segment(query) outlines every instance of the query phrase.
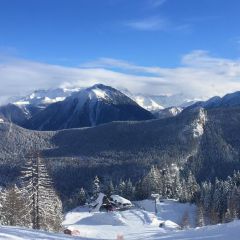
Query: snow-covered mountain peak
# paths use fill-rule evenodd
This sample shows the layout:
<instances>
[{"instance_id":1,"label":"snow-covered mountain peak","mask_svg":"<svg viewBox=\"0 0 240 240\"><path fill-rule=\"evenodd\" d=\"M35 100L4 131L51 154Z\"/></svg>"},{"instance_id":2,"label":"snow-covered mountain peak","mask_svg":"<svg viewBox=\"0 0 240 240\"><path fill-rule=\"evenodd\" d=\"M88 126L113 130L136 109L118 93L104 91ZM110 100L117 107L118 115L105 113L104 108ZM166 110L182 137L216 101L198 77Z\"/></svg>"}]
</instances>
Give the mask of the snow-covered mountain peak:
<instances>
[{"instance_id":1,"label":"snow-covered mountain peak","mask_svg":"<svg viewBox=\"0 0 240 240\"><path fill-rule=\"evenodd\" d=\"M114 104L130 104L137 105L134 101L124 94L116 89L102 84L96 84L91 87L83 89L77 92L72 94L69 99L73 99L77 98L78 99L80 104L84 105L85 102L90 100L92 103L101 101L108 102Z\"/></svg>"},{"instance_id":2,"label":"snow-covered mountain peak","mask_svg":"<svg viewBox=\"0 0 240 240\"><path fill-rule=\"evenodd\" d=\"M107 95L106 92L103 91L99 89L93 89L93 91L95 94L97 98L101 98L105 99Z\"/></svg>"},{"instance_id":3,"label":"snow-covered mountain peak","mask_svg":"<svg viewBox=\"0 0 240 240\"><path fill-rule=\"evenodd\" d=\"M144 95L139 95L135 97L135 101L141 106L146 109L150 111L153 111L163 109L165 108L162 106L150 97L142 96Z\"/></svg>"},{"instance_id":4,"label":"snow-covered mountain peak","mask_svg":"<svg viewBox=\"0 0 240 240\"><path fill-rule=\"evenodd\" d=\"M28 104L35 105L49 105L49 104L65 100L65 98L71 95L72 93L80 90L79 88L77 89L67 89L58 88L54 89L42 90L37 90L30 94L24 97L20 97L16 99L13 102L14 104L19 106L24 105L30 105Z\"/></svg>"},{"instance_id":5,"label":"snow-covered mountain peak","mask_svg":"<svg viewBox=\"0 0 240 240\"><path fill-rule=\"evenodd\" d=\"M92 97L91 95L94 94L94 97L98 99L106 99L110 97L109 95L109 91L110 93L112 89L108 89L111 88L102 84L97 84L91 87L86 89L90 94L91 97Z\"/></svg>"},{"instance_id":6,"label":"snow-covered mountain peak","mask_svg":"<svg viewBox=\"0 0 240 240\"><path fill-rule=\"evenodd\" d=\"M183 108L179 107L168 107L170 108L161 109L153 112L153 113L156 117L160 119L165 118L178 116L177 115L182 112Z\"/></svg>"}]
</instances>

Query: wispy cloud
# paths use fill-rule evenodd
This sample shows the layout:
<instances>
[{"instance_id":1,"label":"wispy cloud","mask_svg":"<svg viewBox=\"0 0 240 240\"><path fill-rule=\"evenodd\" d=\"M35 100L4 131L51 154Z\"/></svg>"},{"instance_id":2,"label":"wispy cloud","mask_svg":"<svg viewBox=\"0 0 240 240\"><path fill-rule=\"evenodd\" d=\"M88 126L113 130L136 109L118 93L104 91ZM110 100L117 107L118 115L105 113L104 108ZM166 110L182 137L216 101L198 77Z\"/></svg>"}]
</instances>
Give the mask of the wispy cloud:
<instances>
[{"instance_id":1,"label":"wispy cloud","mask_svg":"<svg viewBox=\"0 0 240 240\"><path fill-rule=\"evenodd\" d=\"M167 0L147 0L147 3L151 6L149 7L154 7L155 8L163 5Z\"/></svg>"},{"instance_id":2,"label":"wispy cloud","mask_svg":"<svg viewBox=\"0 0 240 240\"><path fill-rule=\"evenodd\" d=\"M130 62L111 58L101 58L92 62L83 64L79 67L67 67L58 65L54 65L14 58L0 56L0 74L1 78L0 99L1 102L10 96L24 94L35 89L44 88L53 88L61 86L66 87L86 87L98 83L106 84L118 88L127 88L131 91L137 93L139 92L147 94L163 94L170 93L174 94L181 93L189 97L206 98L216 95L223 95L229 92L240 90L240 61L231 59L212 57L207 51L197 50L184 55L178 67L171 68L140 66Z\"/></svg>"},{"instance_id":3,"label":"wispy cloud","mask_svg":"<svg viewBox=\"0 0 240 240\"><path fill-rule=\"evenodd\" d=\"M151 18L147 18L138 20L132 20L125 23L125 25L131 28L138 30L147 31L164 30L165 30L168 24L168 21L159 17L149 17Z\"/></svg>"},{"instance_id":4,"label":"wispy cloud","mask_svg":"<svg viewBox=\"0 0 240 240\"><path fill-rule=\"evenodd\" d=\"M200 98L207 98L215 95L219 95L221 96L229 92L240 90L240 61L236 60L213 57L206 51L199 50L195 50L183 56L178 68L171 68L153 67L139 66L125 61L106 58L102 58L94 62L88 64L92 67L97 66L103 68L125 70L144 75L154 76L156 81L159 81L159 85L155 82L158 87L151 88L151 84L146 84L146 88L142 90L147 92L170 93L182 93L188 96Z\"/></svg>"},{"instance_id":5,"label":"wispy cloud","mask_svg":"<svg viewBox=\"0 0 240 240\"><path fill-rule=\"evenodd\" d=\"M175 23L169 19L157 16L152 16L152 17L141 19L135 20L131 20L124 22L124 25L132 29L140 31L156 31L173 32L177 32L188 33L192 31L192 24L186 23Z\"/></svg>"}]
</instances>

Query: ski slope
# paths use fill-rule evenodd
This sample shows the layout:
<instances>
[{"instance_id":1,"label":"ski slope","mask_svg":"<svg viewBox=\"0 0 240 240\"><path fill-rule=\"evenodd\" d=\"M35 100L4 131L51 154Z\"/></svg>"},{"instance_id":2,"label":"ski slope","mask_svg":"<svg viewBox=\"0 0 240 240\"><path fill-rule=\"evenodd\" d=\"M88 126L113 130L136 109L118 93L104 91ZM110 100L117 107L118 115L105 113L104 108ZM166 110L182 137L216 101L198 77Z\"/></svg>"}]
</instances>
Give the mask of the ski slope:
<instances>
[{"instance_id":1,"label":"ski slope","mask_svg":"<svg viewBox=\"0 0 240 240\"><path fill-rule=\"evenodd\" d=\"M167 231L163 232L162 230L158 232L151 231L151 229L144 229L150 231L141 231L139 225L138 227L140 231L135 230L135 233L128 233L122 237L125 240L132 239L147 240L239 240L240 232L240 220L231 223L218 225L210 226L199 228L186 230L172 231ZM2 226L0 228L0 239L3 240L66 240L70 239L75 240L96 240L100 238L92 238L74 237L61 234L53 234L41 231L31 230L23 228ZM102 229L103 235L106 230L104 226ZM117 240L116 237L111 239ZM119 235L119 239L121 239L121 235Z\"/></svg>"},{"instance_id":2,"label":"ski slope","mask_svg":"<svg viewBox=\"0 0 240 240\"><path fill-rule=\"evenodd\" d=\"M134 203L136 207L135 208L123 211L105 212L89 212L87 208L80 207L75 209L67 214L63 223L63 225L71 230L76 230L80 232L80 236L89 239L95 238L96 239L117 239L117 236L124 236L124 238L132 240L147 239L155 235L162 235L179 229L179 225L184 213L188 210L190 219L195 219L195 206L188 204L181 204L173 200L166 200L163 202L158 202L157 207L159 212L157 216L155 215L154 200L145 200L143 201L139 201ZM159 226L161 222L165 222L164 228L160 228Z\"/></svg>"},{"instance_id":3,"label":"ski slope","mask_svg":"<svg viewBox=\"0 0 240 240\"><path fill-rule=\"evenodd\" d=\"M196 210L194 205L186 204L181 204L173 200L165 200L162 202L157 204L158 212L158 217L154 213L154 201L148 200L135 202L138 207L124 211L112 212L89 212L87 207L79 207L66 214L63 225L71 230L75 231L75 236L71 236L60 234L55 234L42 231L36 231L29 229L16 227L0 226L0 240L63 240L67 239L90 240L104 239L107 240L118 240L116 239L126 240L197 240L201 239L206 240L240 240L240 220L225 224L221 224L212 226L208 226L200 228L192 228L185 230L179 230L177 223L182 220L182 215L188 212L191 224L194 225L195 214ZM164 221L165 222L165 226L161 228L158 225Z\"/></svg>"}]
</instances>

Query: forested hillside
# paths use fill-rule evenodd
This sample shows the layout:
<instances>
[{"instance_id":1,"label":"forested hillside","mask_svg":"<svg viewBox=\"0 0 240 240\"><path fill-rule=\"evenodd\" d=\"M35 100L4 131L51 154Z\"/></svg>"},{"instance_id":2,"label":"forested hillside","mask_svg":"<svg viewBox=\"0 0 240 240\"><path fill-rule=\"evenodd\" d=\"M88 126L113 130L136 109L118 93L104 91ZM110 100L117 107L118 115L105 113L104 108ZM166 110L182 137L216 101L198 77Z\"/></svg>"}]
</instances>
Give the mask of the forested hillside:
<instances>
[{"instance_id":1,"label":"forested hillside","mask_svg":"<svg viewBox=\"0 0 240 240\"><path fill-rule=\"evenodd\" d=\"M0 123L1 169L1 185L14 180L18 174L27 154L36 149L40 150L42 156L46 161L58 190L64 195L69 195L81 186L88 187L93 177L97 174L102 180L111 178L115 182L130 178L133 182L138 180L149 170L151 165L155 165L161 168L175 162L185 172L192 171L198 180L211 180L217 177L224 178L232 174L234 169L239 170L239 146L240 107L233 108L201 109L187 109L174 118L136 122L114 122L91 128L73 129L50 132L26 130L13 124L5 123Z\"/></svg>"}]
</instances>

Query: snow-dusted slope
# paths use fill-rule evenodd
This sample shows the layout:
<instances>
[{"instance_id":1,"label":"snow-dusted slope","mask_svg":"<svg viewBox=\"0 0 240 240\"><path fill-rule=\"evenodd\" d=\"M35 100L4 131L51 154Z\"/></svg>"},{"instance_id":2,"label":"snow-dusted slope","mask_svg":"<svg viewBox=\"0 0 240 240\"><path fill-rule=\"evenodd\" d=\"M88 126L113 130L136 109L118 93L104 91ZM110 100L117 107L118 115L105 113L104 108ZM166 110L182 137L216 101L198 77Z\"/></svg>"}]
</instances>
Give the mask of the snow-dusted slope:
<instances>
[{"instance_id":1,"label":"snow-dusted slope","mask_svg":"<svg viewBox=\"0 0 240 240\"><path fill-rule=\"evenodd\" d=\"M198 138L202 136L204 132L204 127L206 123L207 119L207 111L202 108L196 108L189 111L194 111L198 113L197 116L191 124L184 127L184 129L182 131L183 136L187 134L193 135L191 136L194 138Z\"/></svg>"},{"instance_id":2,"label":"snow-dusted slope","mask_svg":"<svg viewBox=\"0 0 240 240\"><path fill-rule=\"evenodd\" d=\"M87 207L78 208L66 214L63 225L72 230L78 230L82 233L79 235L90 239L94 238L99 239L117 239L117 236L124 236L124 239L134 240L143 239L148 239L158 234L162 235L179 229L178 224L174 223L175 220L180 223L185 212L189 212L190 221L194 222L195 216L195 206L188 204L181 204L173 200L164 200L164 202L158 202L158 215L156 216L154 212L154 200L146 200L135 202L136 207L125 211L105 212L89 212ZM165 222L165 226L161 229L158 225L163 222Z\"/></svg>"},{"instance_id":3,"label":"snow-dusted slope","mask_svg":"<svg viewBox=\"0 0 240 240\"><path fill-rule=\"evenodd\" d=\"M172 200L165 200L162 202L157 204L159 213L157 218L153 212L154 210L154 201L150 200L143 200L135 203L143 208L134 208L129 210L117 212L89 212L87 207L79 207L66 214L63 225L72 231L73 231L75 236L71 236L60 234L55 234L23 228L15 227L0 226L0 239L7 240L63 240L68 239L91 240L98 240L102 239L107 240L147 240L213 240L239 240L240 230L240 220L231 223L208 226L200 228L193 228L180 231L178 225L173 222L178 221L186 211L189 213L190 220L194 221L196 209L194 205L177 203L179 202ZM165 227L159 227L159 224L165 221Z\"/></svg>"},{"instance_id":4,"label":"snow-dusted slope","mask_svg":"<svg viewBox=\"0 0 240 240\"><path fill-rule=\"evenodd\" d=\"M199 240L239 240L240 232L240 220L226 224L222 224L193 229L184 230L170 231L162 229L158 229L158 231L154 231L152 228L144 229L144 232L140 226L135 231L135 233L131 232L125 234L120 227L118 232L114 228L115 234L112 236L111 226L101 226L101 232L97 233L99 228L90 227L88 231L93 231L93 234L97 235L98 234L101 238L92 238L76 236L71 236L60 234L56 234L16 227L12 227L0 226L0 239L5 240L64 240L69 239L88 240L107 239L118 240L122 239L129 240L133 239L138 240ZM89 228L86 224L85 229ZM110 237L103 238L108 235ZM80 234L81 236L81 229Z\"/></svg>"},{"instance_id":5,"label":"snow-dusted slope","mask_svg":"<svg viewBox=\"0 0 240 240\"><path fill-rule=\"evenodd\" d=\"M200 228L193 228L185 230L179 230L177 225L173 222L180 222L184 214L188 212L192 228L196 219L196 206L189 204L182 204L172 200L165 200L157 205L159 212L157 218L154 213L154 201L150 200L141 201L135 202L135 204L142 207L120 212L100 213L89 213L86 208L79 208L67 214L65 218L64 225L73 230L80 230L80 236L87 239L117 239L136 240L186 240L208 240L212 239L221 240L239 240L240 230L240 221L236 221L231 223L204 227ZM158 224L164 221L165 223L165 227L160 228Z\"/></svg>"},{"instance_id":6,"label":"snow-dusted slope","mask_svg":"<svg viewBox=\"0 0 240 240\"><path fill-rule=\"evenodd\" d=\"M157 204L158 215L159 219L165 220L169 220L178 224L179 225L181 225L182 219L185 214L187 214L189 218L189 223L191 227L195 227L196 225L196 206L193 204L187 203L183 204L178 202L179 201L171 200L164 200L164 201ZM149 212L155 212L154 200L144 200L142 201L137 201L135 204L145 210Z\"/></svg>"},{"instance_id":7,"label":"snow-dusted slope","mask_svg":"<svg viewBox=\"0 0 240 240\"><path fill-rule=\"evenodd\" d=\"M134 100L142 107L150 111L154 111L162 109L164 109L164 107L160 105L161 104L151 98L150 96L137 95L132 97L133 99Z\"/></svg>"},{"instance_id":8,"label":"snow-dusted slope","mask_svg":"<svg viewBox=\"0 0 240 240\"><path fill-rule=\"evenodd\" d=\"M173 106L185 108L193 104L197 101L199 101L199 99L197 100L192 98L188 98L188 97L182 94L164 94L166 95L161 94L157 95L145 94L138 93L140 94L135 94L131 92L126 89L122 89L121 91L135 101L142 107L148 110L153 112L161 110L167 108L173 107Z\"/></svg>"},{"instance_id":9,"label":"snow-dusted slope","mask_svg":"<svg viewBox=\"0 0 240 240\"><path fill-rule=\"evenodd\" d=\"M76 237L69 236L65 234L57 234L41 231L34 230L25 228L17 227L4 226L0 226L0 239L3 240L63 240L72 239L72 240L76 239L80 240L84 240L84 238Z\"/></svg>"},{"instance_id":10,"label":"snow-dusted slope","mask_svg":"<svg viewBox=\"0 0 240 240\"><path fill-rule=\"evenodd\" d=\"M79 208L71 212L68 213L63 224L67 227L72 230L76 230L80 231L80 236L90 239L117 239L117 236L124 236L124 239L147 239L148 236L156 233L160 231L165 233L165 230L159 228L158 226L160 222L155 216L154 214L140 209L136 209L117 212L110 212L106 213L102 212L98 212L90 213L86 210Z\"/></svg>"},{"instance_id":11,"label":"snow-dusted slope","mask_svg":"<svg viewBox=\"0 0 240 240\"><path fill-rule=\"evenodd\" d=\"M155 111L152 113L159 119L161 119L170 117L174 117L178 115L178 114L182 112L183 108L179 107L170 107L168 108L167 108Z\"/></svg>"},{"instance_id":12,"label":"snow-dusted slope","mask_svg":"<svg viewBox=\"0 0 240 240\"><path fill-rule=\"evenodd\" d=\"M240 238L240 220L225 224L220 224L212 226L207 226L200 228L178 231L161 235L157 234L150 237L149 240L239 240Z\"/></svg>"}]
</instances>

